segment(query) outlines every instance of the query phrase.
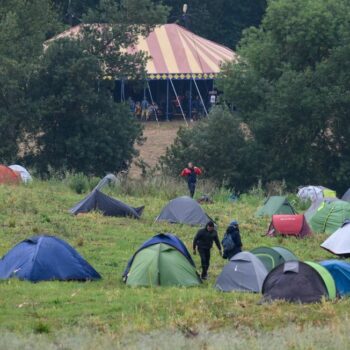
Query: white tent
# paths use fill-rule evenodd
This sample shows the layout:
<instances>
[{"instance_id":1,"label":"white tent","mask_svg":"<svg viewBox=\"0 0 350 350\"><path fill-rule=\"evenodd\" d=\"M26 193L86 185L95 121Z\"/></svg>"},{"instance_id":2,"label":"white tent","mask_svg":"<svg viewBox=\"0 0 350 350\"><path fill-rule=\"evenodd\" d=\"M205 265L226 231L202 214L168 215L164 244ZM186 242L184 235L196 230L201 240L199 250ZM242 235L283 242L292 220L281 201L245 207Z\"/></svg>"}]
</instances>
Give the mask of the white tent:
<instances>
[{"instance_id":1,"label":"white tent","mask_svg":"<svg viewBox=\"0 0 350 350\"><path fill-rule=\"evenodd\" d=\"M9 168L10 168L21 176L22 181L25 183L31 182L32 180L32 178L29 172L23 167L19 165L10 165Z\"/></svg>"},{"instance_id":2,"label":"white tent","mask_svg":"<svg viewBox=\"0 0 350 350\"><path fill-rule=\"evenodd\" d=\"M321 247L327 250L336 255L343 256L349 256L350 254L350 220L346 220L342 226L337 230L327 239L321 244Z\"/></svg>"}]
</instances>

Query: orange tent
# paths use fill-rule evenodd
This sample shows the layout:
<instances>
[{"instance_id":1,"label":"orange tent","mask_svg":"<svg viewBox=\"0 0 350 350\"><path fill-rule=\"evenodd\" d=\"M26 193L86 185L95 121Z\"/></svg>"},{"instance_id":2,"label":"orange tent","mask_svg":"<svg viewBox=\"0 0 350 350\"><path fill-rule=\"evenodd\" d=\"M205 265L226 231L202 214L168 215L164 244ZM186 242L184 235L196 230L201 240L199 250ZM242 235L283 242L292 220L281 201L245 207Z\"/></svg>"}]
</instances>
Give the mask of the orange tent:
<instances>
[{"instance_id":1,"label":"orange tent","mask_svg":"<svg viewBox=\"0 0 350 350\"><path fill-rule=\"evenodd\" d=\"M19 184L20 182L20 176L14 171L8 167L4 165L0 165L0 184Z\"/></svg>"}]
</instances>

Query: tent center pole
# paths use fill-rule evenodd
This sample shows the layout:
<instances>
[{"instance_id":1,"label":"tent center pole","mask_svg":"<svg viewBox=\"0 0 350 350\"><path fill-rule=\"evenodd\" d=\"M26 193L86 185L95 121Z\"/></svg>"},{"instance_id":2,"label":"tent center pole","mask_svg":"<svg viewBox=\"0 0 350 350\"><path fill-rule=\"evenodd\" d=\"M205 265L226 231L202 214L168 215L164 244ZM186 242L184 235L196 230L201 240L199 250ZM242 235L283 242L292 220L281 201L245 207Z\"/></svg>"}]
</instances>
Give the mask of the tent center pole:
<instances>
[{"instance_id":1,"label":"tent center pole","mask_svg":"<svg viewBox=\"0 0 350 350\"><path fill-rule=\"evenodd\" d=\"M174 85L171 78L170 80L169 78L169 80L171 84L175 95L180 108L182 114L185 122L186 124L187 127L188 125L188 123L182 107L181 102L179 98Z\"/></svg>"},{"instance_id":2,"label":"tent center pole","mask_svg":"<svg viewBox=\"0 0 350 350\"><path fill-rule=\"evenodd\" d=\"M202 105L204 109L206 116L208 116L208 113L206 108L201 94L197 84L194 78L192 78L194 83L199 96L201 100Z\"/></svg>"}]
</instances>

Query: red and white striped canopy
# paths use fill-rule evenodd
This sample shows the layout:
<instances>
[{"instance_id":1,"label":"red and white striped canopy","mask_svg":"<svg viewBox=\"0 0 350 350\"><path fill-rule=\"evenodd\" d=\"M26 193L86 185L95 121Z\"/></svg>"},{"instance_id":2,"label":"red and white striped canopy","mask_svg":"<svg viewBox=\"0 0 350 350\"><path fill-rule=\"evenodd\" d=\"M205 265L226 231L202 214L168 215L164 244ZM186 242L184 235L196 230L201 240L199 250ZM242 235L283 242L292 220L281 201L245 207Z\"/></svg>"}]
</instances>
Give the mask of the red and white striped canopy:
<instances>
[{"instance_id":1,"label":"red and white striped canopy","mask_svg":"<svg viewBox=\"0 0 350 350\"><path fill-rule=\"evenodd\" d=\"M146 70L149 79L165 79L169 78L178 79L188 79L192 78L205 79L213 79L220 71L222 63L229 61L236 60L236 54L228 48L201 37L176 24L164 24L156 27L146 38L141 36L138 39L136 45L128 48L127 51L131 53L142 51L150 58L147 62ZM79 35L80 27L76 26L56 36L53 40L65 37L73 37Z\"/></svg>"}]
</instances>

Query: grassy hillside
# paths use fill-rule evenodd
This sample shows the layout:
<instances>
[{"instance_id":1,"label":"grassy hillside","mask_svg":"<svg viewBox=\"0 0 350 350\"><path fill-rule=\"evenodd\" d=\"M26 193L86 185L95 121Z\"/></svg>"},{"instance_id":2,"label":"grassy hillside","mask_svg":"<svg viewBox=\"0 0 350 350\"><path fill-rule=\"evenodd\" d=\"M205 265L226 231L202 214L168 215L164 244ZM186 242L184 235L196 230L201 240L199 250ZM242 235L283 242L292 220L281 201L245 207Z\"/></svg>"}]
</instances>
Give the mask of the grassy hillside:
<instances>
[{"instance_id":1,"label":"grassy hillside","mask_svg":"<svg viewBox=\"0 0 350 350\"><path fill-rule=\"evenodd\" d=\"M187 341L209 339L215 335L220 338L235 332L240 334L247 342L251 342L251 334L261 334L267 332L289 332L288 327L313 332L315 327L334 326L340 343L348 330L344 324L348 316L349 299L310 305L301 305L282 303L259 305L260 295L237 293L220 293L212 287L225 262L214 248L209 280L198 288L128 288L121 282L121 276L128 260L142 242L159 232L171 232L178 235L189 249L197 228L185 226L154 223L154 219L169 198L185 192L186 188L170 184L166 193L156 182L148 187L139 186L110 189L106 192L134 206L146 205L142 220L104 217L97 213L73 217L66 211L84 196L73 192L64 182L51 181L16 187L0 186L0 255L4 254L16 243L35 234L44 233L56 235L66 240L78 250L103 276L102 281L85 283L71 282L43 282L35 284L16 280L0 281L0 332L5 335L0 341L0 348L16 344L21 348L20 339L29 339L38 346L43 339L54 341L57 346L66 341L66 348L79 348L78 344L72 346L72 336L84 344L83 348L112 348L144 334L156 334L161 330L173 335L178 333L179 347L186 346ZM302 260L322 260L333 256L318 247L326 236L317 234L305 240L262 237L269 220L256 218L254 214L263 198L255 195L244 196L236 203L227 202L227 193L219 192L214 195L214 204L204 206L207 213L218 221L220 238L232 217L240 222L243 243L246 250L262 245L282 245L290 249ZM156 348L158 336L154 336L151 347ZM196 255L195 260L199 269L199 259ZM296 199L292 196L291 200L297 205ZM36 341L35 334L40 334ZM107 338L109 343L103 345Z\"/></svg>"}]
</instances>

